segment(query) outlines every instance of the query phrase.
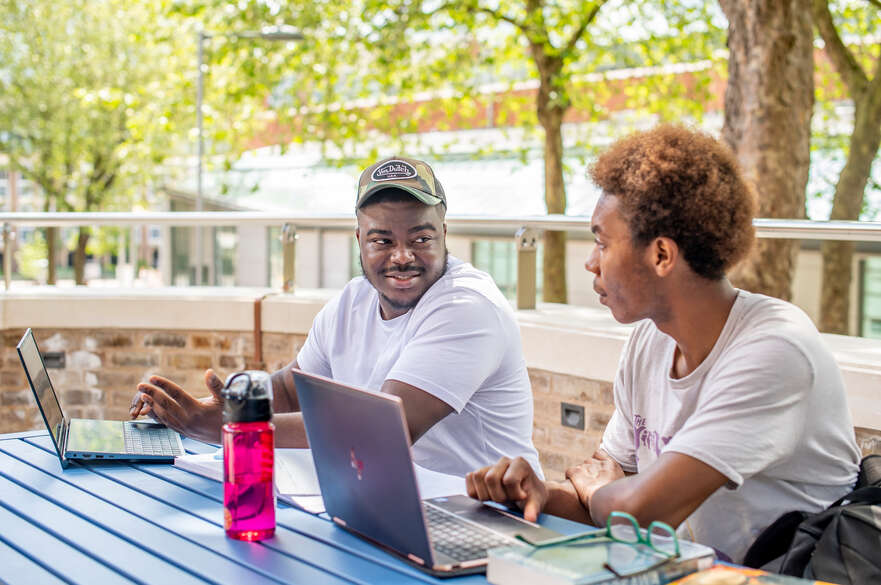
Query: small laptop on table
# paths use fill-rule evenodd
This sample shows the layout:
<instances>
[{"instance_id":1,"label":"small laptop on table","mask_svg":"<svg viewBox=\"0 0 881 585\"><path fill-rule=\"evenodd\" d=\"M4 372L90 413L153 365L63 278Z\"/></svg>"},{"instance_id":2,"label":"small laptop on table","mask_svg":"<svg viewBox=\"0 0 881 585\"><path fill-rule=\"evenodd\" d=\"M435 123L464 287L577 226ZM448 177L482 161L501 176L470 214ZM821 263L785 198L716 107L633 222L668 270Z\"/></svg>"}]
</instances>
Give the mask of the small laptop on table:
<instances>
[{"instance_id":1,"label":"small laptop on table","mask_svg":"<svg viewBox=\"0 0 881 585\"><path fill-rule=\"evenodd\" d=\"M70 419L64 415L33 334L29 327L16 347L28 381L63 467L67 466L70 460L119 460L173 462L174 457L185 453L178 433L159 423L139 421L119 421L84 419Z\"/></svg>"},{"instance_id":2,"label":"small laptop on table","mask_svg":"<svg viewBox=\"0 0 881 585\"><path fill-rule=\"evenodd\" d=\"M451 576L485 571L488 548L521 543L514 536L521 533L533 542L554 538L559 534L507 511L461 495L421 500L410 450L410 439L401 400L396 396L357 389L326 378L292 369L295 385L326 511L338 525L402 557L418 567L437 576Z\"/></svg>"}]
</instances>

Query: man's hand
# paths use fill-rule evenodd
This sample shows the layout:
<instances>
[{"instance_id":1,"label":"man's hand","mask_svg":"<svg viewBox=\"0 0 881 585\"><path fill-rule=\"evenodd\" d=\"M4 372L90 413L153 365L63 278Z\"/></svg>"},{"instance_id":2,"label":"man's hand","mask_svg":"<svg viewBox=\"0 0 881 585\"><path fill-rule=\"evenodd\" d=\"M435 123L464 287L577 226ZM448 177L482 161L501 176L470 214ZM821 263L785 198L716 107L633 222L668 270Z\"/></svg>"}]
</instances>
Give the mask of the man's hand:
<instances>
[{"instance_id":1,"label":"man's hand","mask_svg":"<svg viewBox=\"0 0 881 585\"><path fill-rule=\"evenodd\" d=\"M220 393L224 384L212 369L205 371L205 382L212 395L201 399L196 399L172 381L157 375L151 377L149 381L138 384L138 391L133 399L130 414L133 418L145 414L187 436L213 443L220 443L221 437L223 398Z\"/></svg>"},{"instance_id":2,"label":"man's hand","mask_svg":"<svg viewBox=\"0 0 881 585\"><path fill-rule=\"evenodd\" d=\"M504 457L493 466L485 467L467 474L466 483L468 495L483 501L490 500L501 503L515 502L523 511L525 520L536 522L547 501L548 493L545 484L535 473L527 461L521 457L511 459Z\"/></svg>"},{"instance_id":3,"label":"man's hand","mask_svg":"<svg viewBox=\"0 0 881 585\"><path fill-rule=\"evenodd\" d=\"M586 510L590 510L590 501L594 493L600 488L612 482L625 477L623 470L620 465L603 450L597 450L590 459L579 465L568 468L565 473L566 478L571 482L575 489L582 505Z\"/></svg>"}]
</instances>

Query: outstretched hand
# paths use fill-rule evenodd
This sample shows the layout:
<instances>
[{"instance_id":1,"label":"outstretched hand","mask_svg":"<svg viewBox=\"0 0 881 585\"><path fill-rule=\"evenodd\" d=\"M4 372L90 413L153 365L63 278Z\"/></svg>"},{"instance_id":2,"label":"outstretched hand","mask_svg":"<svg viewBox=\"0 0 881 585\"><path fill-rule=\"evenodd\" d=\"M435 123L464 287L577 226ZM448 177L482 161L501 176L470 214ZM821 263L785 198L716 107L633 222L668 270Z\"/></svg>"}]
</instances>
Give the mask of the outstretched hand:
<instances>
[{"instance_id":1,"label":"outstretched hand","mask_svg":"<svg viewBox=\"0 0 881 585\"><path fill-rule=\"evenodd\" d=\"M223 398L220 393L224 384L212 369L205 371L205 383L212 395L199 399L195 398L174 382L158 375L151 376L149 381L138 384L137 392L133 398L130 413L132 419L142 415L147 415L187 436L208 442L219 443L221 438Z\"/></svg>"},{"instance_id":2,"label":"outstretched hand","mask_svg":"<svg viewBox=\"0 0 881 585\"><path fill-rule=\"evenodd\" d=\"M566 477L574 487L583 506L586 510L590 510L590 502L593 495L598 489L612 482L625 477L624 472L620 465L600 448L594 453L590 459L586 460L582 464L568 468L565 472Z\"/></svg>"},{"instance_id":3,"label":"outstretched hand","mask_svg":"<svg viewBox=\"0 0 881 585\"><path fill-rule=\"evenodd\" d=\"M466 487L469 496L483 501L490 500L501 503L514 503L523 510L524 519L535 522L547 502L548 494L545 484L535 473L527 461L520 456L512 460L503 456L495 465L482 468L466 475Z\"/></svg>"}]
</instances>

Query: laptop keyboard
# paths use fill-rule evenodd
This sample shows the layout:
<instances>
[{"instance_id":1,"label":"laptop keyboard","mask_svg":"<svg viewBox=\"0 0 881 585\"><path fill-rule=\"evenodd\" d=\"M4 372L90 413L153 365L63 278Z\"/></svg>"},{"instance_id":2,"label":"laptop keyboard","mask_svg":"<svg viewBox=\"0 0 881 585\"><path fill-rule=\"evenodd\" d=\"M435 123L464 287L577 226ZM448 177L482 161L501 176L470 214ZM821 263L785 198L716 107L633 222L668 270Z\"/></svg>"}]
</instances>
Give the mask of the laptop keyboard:
<instances>
[{"instance_id":1,"label":"laptop keyboard","mask_svg":"<svg viewBox=\"0 0 881 585\"><path fill-rule=\"evenodd\" d=\"M442 553L460 562L478 559L486 558L488 549L499 546L511 545L515 542L509 538L464 520L454 515L428 504L423 503L433 548L438 552Z\"/></svg>"},{"instance_id":2,"label":"laptop keyboard","mask_svg":"<svg viewBox=\"0 0 881 585\"><path fill-rule=\"evenodd\" d=\"M167 427L139 428L129 423L124 423L124 437L126 452L132 454L140 454L173 457L183 454L174 437L175 431Z\"/></svg>"}]
</instances>

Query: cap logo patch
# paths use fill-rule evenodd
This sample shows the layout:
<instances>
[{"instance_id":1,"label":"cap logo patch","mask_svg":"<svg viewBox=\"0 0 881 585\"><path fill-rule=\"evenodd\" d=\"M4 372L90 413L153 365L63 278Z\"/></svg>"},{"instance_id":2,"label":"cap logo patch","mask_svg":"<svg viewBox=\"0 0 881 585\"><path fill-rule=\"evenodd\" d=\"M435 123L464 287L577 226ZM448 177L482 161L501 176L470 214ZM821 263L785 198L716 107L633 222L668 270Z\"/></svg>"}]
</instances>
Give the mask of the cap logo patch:
<instances>
[{"instance_id":1,"label":"cap logo patch","mask_svg":"<svg viewBox=\"0 0 881 585\"><path fill-rule=\"evenodd\" d=\"M378 181L397 180L415 178L417 174L416 170L413 166L406 162L398 160L393 160L385 163L374 170L371 176L371 180Z\"/></svg>"}]
</instances>

